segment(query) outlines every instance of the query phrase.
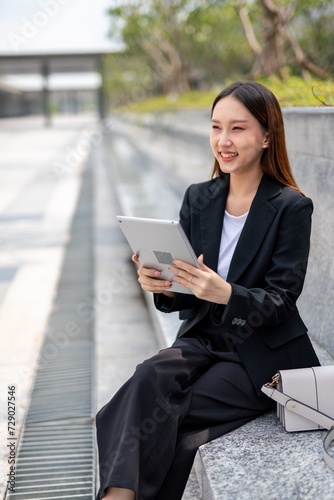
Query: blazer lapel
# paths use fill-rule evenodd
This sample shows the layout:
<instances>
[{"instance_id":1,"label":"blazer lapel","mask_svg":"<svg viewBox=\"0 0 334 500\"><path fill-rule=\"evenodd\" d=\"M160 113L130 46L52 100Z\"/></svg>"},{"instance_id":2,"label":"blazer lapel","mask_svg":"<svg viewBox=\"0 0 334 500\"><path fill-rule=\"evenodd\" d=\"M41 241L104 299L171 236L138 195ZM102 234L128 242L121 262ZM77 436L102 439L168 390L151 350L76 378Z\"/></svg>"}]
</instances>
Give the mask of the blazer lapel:
<instances>
[{"instance_id":1,"label":"blazer lapel","mask_svg":"<svg viewBox=\"0 0 334 500\"><path fill-rule=\"evenodd\" d=\"M200 213L200 232L201 236L202 250L204 257L204 264L216 272L217 270L219 251L224 214L229 186L229 176L217 178L216 183L211 186L210 193L208 193L207 202L203 207Z\"/></svg>"},{"instance_id":2,"label":"blazer lapel","mask_svg":"<svg viewBox=\"0 0 334 500\"><path fill-rule=\"evenodd\" d=\"M274 196L276 196L282 191L282 187L274 180L264 174L255 197L253 201L247 218L235 250L230 266L227 278L229 282L236 282L254 257L260 246L272 222L276 215L276 210L268 200Z\"/></svg>"}]
</instances>

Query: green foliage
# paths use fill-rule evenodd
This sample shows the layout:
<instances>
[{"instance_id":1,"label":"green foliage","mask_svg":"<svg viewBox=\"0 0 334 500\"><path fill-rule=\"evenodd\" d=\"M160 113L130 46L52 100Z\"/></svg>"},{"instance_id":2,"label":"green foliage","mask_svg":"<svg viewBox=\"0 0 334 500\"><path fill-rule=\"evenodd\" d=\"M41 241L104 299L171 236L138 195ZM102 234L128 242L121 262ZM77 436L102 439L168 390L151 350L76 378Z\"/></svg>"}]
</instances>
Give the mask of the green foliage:
<instances>
[{"instance_id":1,"label":"green foliage","mask_svg":"<svg viewBox=\"0 0 334 500\"><path fill-rule=\"evenodd\" d=\"M334 81L326 81L314 79L305 82L301 77L290 76L288 80L283 82L279 78L275 77L258 79L258 81L268 87L276 96L282 107L295 106L321 106L325 105L330 106L334 106Z\"/></svg>"},{"instance_id":2,"label":"green foliage","mask_svg":"<svg viewBox=\"0 0 334 500\"><path fill-rule=\"evenodd\" d=\"M334 106L334 81L329 81L313 80L309 82L305 82L301 77L294 77L292 76L284 83L276 77L258 79L257 81L268 87L276 96L279 102L282 107L299 106ZM194 91L176 96L159 96L128 104L119 109L126 111L138 113L146 113L158 111L171 111L183 108L201 108L210 109L214 99L221 89L233 81L231 80L215 90L205 91Z\"/></svg>"},{"instance_id":3,"label":"green foliage","mask_svg":"<svg viewBox=\"0 0 334 500\"><path fill-rule=\"evenodd\" d=\"M131 1L125 2L121 7L110 9L111 31L114 37L121 38L125 46L124 61L120 61L121 55L109 60L108 71L113 74L110 80L117 86L109 85L110 93L112 99L121 92L122 81L124 85L123 99L128 96L129 69L136 74L136 81L151 80L141 88L146 94L179 92L187 88L210 88L214 83L234 74L241 73L251 65L252 55L247 43L236 11L232 2L217 2L213 0L205 2L198 0L175 0L167 2L160 0L150 0L143 2Z\"/></svg>"},{"instance_id":4,"label":"green foliage","mask_svg":"<svg viewBox=\"0 0 334 500\"><path fill-rule=\"evenodd\" d=\"M192 91L172 96L170 95L162 95L148 98L144 100L136 102L132 102L120 107L119 111L126 111L138 113L148 113L158 111L171 111L179 109L199 108L203 108L207 109L211 107L213 100L217 93L214 91Z\"/></svg>"},{"instance_id":5,"label":"green foliage","mask_svg":"<svg viewBox=\"0 0 334 500\"><path fill-rule=\"evenodd\" d=\"M298 33L301 45L310 56L312 60L316 61L319 65L327 69L330 74L334 74L334 47L333 38L334 16L334 5L332 0L308 0L309 5L305 6L301 11L297 19L292 23Z\"/></svg>"},{"instance_id":6,"label":"green foliage","mask_svg":"<svg viewBox=\"0 0 334 500\"><path fill-rule=\"evenodd\" d=\"M202 77L197 84L201 86L205 83L207 87L217 82L224 80L234 74L245 73L251 65L252 59L252 53L244 36L243 29L236 11L232 2L218 2L213 5L203 2L205 5L190 13L184 28L187 37L185 49L185 52L188 63L191 62L191 71L200 73Z\"/></svg>"},{"instance_id":7,"label":"green foliage","mask_svg":"<svg viewBox=\"0 0 334 500\"><path fill-rule=\"evenodd\" d=\"M107 57L104 64L105 82L106 86L105 90L108 96L112 107L120 105L129 102L137 102L144 99L149 95L155 92L156 88L159 84L158 74L151 68L147 61L134 57L126 52L117 54L113 54Z\"/></svg>"},{"instance_id":8,"label":"green foliage","mask_svg":"<svg viewBox=\"0 0 334 500\"><path fill-rule=\"evenodd\" d=\"M205 94L196 90L207 90L211 96L210 89L232 80L248 78L252 69L255 57L246 38L237 8L240 2L246 6L255 36L261 46L263 42L264 25L260 0L206 0L148 0L144 2L137 0L122 0L121 4L110 9L110 33L113 38L122 41L125 51L110 56L105 64L106 88L112 106L132 102L136 104L150 96L165 94L170 96L164 99L164 107L173 108L181 100L185 106L195 105ZM273 4L288 16L291 12L291 26L302 48L314 63L327 70L329 74L334 75L334 46L333 42L334 8L332 0L301 0L295 3L288 0L273 0ZM282 98L283 105L318 105L322 104L312 95L312 86L316 95L324 102L334 105L326 82L315 81L306 83L301 79L294 80L291 76L287 82L273 78L268 81ZM300 76L300 67L294 66L289 62L293 55L291 48L284 47L290 69L287 74Z\"/></svg>"}]
</instances>

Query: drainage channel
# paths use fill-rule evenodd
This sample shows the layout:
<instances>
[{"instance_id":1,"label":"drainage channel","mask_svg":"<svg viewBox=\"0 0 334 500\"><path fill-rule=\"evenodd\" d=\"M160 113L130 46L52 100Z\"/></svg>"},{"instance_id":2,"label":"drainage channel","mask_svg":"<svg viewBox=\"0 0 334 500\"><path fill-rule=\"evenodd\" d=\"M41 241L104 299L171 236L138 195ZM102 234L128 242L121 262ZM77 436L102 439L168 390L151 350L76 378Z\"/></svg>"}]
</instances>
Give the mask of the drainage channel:
<instances>
[{"instance_id":1,"label":"drainage channel","mask_svg":"<svg viewBox=\"0 0 334 500\"><path fill-rule=\"evenodd\" d=\"M94 292L92 225L93 216L92 183L92 162L91 157L87 162L77 206L73 219L69 241L66 250L53 311L49 319L30 402L19 446L15 474L15 492L7 492L6 500L53 499L71 499L92 500L95 496L95 428L93 419L94 405L94 356L93 339L94 331L93 316L85 313L91 309Z\"/></svg>"}]
</instances>

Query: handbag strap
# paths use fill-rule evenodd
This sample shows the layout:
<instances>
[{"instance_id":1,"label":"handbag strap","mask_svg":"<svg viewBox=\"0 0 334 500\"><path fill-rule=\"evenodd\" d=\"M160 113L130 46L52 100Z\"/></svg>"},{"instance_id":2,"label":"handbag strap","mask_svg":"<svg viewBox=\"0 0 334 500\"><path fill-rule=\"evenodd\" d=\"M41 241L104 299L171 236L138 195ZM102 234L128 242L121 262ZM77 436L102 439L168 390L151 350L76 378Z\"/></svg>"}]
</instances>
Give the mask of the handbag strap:
<instances>
[{"instance_id":1,"label":"handbag strap","mask_svg":"<svg viewBox=\"0 0 334 500\"><path fill-rule=\"evenodd\" d=\"M334 457L329 454L328 451L330 445L334 440L334 420L326 415L304 404L277 390L271 384L264 384L261 389L267 396L273 399L278 403L282 405L288 410L300 415L316 423L322 427L328 429L329 431L324 440L323 444L324 450L323 448L324 459L327 465L334 470Z\"/></svg>"},{"instance_id":2,"label":"handbag strap","mask_svg":"<svg viewBox=\"0 0 334 500\"><path fill-rule=\"evenodd\" d=\"M283 406L288 410L298 414L316 423L322 427L328 429L328 430L334 427L334 420L323 413L318 411L307 405L295 399L294 399L287 395L266 384L260 389L265 393L265 394L276 401Z\"/></svg>"},{"instance_id":3,"label":"handbag strap","mask_svg":"<svg viewBox=\"0 0 334 500\"><path fill-rule=\"evenodd\" d=\"M334 470L334 457L329 454L328 451L330 445L334 440L334 428L332 428L324 439L323 446L324 447L323 452L324 459L326 463L330 468Z\"/></svg>"}]
</instances>

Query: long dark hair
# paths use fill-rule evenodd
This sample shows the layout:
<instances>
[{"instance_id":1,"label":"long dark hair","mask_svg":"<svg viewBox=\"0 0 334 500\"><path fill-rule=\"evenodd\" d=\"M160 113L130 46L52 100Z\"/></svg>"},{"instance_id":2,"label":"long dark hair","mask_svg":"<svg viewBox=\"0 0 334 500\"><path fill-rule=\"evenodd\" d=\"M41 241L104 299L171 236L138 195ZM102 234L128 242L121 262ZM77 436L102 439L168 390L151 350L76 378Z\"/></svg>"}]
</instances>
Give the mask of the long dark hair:
<instances>
[{"instance_id":1,"label":"long dark hair","mask_svg":"<svg viewBox=\"0 0 334 500\"><path fill-rule=\"evenodd\" d=\"M231 95L235 98L239 100L258 121L262 127L268 134L268 148L264 149L261 158L261 166L264 173L272 177L283 184L291 187L301 192L293 176L286 148L285 136L283 119L281 109L276 97L267 87L255 82L235 82L220 92L214 100L211 111L211 117L216 104L223 98ZM223 176L217 160L215 160L212 173L212 177Z\"/></svg>"}]
</instances>

